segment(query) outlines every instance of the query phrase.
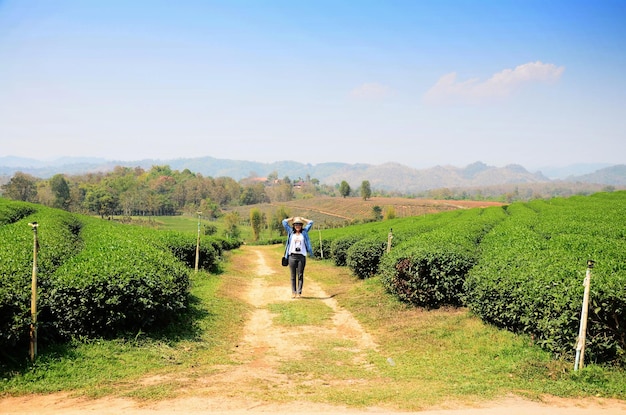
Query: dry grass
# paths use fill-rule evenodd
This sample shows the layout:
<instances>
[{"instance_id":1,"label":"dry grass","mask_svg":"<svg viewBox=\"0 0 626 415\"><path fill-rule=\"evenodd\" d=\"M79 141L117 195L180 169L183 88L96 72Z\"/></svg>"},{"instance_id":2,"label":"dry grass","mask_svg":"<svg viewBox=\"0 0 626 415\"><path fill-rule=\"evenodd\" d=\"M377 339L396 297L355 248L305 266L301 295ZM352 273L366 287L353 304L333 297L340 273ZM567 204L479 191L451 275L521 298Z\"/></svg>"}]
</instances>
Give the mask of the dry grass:
<instances>
[{"instance_id":1,"label":"dry grass","mask_svg":"<svg viewBox=\"0 0 626 415\"><path fill-rule=\"evenodd\" d=\"M284 207L293 214L310 218L316 221L316 228L322 228L339 226L349 223L371 219L373 215L373 207L378 206L382 209L384 215L391 207L395 213L395 217L407 217L467 208L495 206L501 205L503 203L483 201L466 201L423 199L392 197L373 197L365 201L357 197L340 198L336 197L316 197L312 198L292 200L288 202L280 202L236 207L231 210L239 212L241 218L249 218L250 209L256 208L265 214L267 218L271 218L273 213L280 207Z\"/></svg>"}]
</instances>

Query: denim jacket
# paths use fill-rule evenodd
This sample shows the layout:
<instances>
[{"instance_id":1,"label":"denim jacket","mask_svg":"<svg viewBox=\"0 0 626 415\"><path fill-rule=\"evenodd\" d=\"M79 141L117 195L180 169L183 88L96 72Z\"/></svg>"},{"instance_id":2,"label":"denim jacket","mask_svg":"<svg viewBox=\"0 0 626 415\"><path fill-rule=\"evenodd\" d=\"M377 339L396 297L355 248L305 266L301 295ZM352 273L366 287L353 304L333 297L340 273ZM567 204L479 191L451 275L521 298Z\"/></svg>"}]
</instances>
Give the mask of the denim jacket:
<instances>
[{"instance_id":1,"label":"denim jacket","mask_svg":"<svg viewBox=\"0 0 626 415\"><path fill-rule=\"evenodd\" d=\"M303 235L308 256L313 256L313 251L308 232L314 223L311 219L303 228L301 232ZM288 219L283 219L282 224L288 234L288 238L286 243L284 257L287 258L288 256L288 250L291 240L292 236L294 232L292 227L288 223Z\"/></svg>"}]
</instances>

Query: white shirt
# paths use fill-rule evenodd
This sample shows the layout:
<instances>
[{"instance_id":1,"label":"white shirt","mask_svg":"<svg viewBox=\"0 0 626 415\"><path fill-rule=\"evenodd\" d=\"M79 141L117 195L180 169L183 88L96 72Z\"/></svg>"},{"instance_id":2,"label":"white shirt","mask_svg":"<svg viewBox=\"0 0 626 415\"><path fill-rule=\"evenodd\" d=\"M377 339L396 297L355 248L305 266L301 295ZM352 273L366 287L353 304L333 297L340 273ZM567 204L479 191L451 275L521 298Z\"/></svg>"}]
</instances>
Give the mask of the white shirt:
<instances>
[{"instance_id":1,"label":"white shirt","mask_svg":"<svg viewBox=\"0 0 626 415\"><path fill-rule=\"evenodd\" d=\"M289 254L298 254L307 255L306 246L304 239L304 235L301 233L293 233L291 239L289 249Z\"/></svg>"}]
</instances>

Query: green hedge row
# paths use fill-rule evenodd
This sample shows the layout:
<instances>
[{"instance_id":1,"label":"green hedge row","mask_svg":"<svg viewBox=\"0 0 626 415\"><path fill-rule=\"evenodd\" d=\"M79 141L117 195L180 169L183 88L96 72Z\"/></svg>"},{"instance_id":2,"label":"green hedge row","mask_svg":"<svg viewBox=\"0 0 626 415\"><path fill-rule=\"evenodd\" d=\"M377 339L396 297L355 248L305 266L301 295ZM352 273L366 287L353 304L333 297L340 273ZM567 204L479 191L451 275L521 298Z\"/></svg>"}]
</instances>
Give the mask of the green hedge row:
<instances>
[{"instance_id":1,"label":"green hedge row","mask_svg":"<svg viewBox=\"0 0 626 415\"><path fill-rule=\"evenodd\" d=\"M378 238L369 237L371 238L361 239L350 246L346 255L346 264L356 276L362 279L369 278L378 273L379 265L387 247L387 242Z\"/></svg>"},{"instance_id":2,"label":"green hedge row","mask_svg":"<svg viewBox=\"0 0 626 415\"><path fill-rule=\"evenodd\" d=\"M462 210L457 210L435 215L399 218L371 223L355 225L344 228L327 229L319 232L311 231L311 239L315 255L318 259L323 252L323 259L332 259L337 266L347 266L347 252L351 245L358 240L370 238L387 242L389 233L393 233L392 244L396 245L405 240L409 240L415 235L430 231L446 224L463 214Z\"/></svg>"},{"instance_id":3,"label":"green hedge row","mask_svg":"<svg viewBox=\"0 0 626 415\"><path fill-rule=\"evenodd\" d=\"M75 336L102 337L155 328L168 324L187 306L188 296L189 273L195 264L196 236L129 226L31 204L0 199L0 349L9 350L28 343L34 236L28 222L38 222L38 280L39 284L38 319L39 335L41 339L60 340ZM202 236L200 247L200 265L203 269L216 270L224 251L240 247L241 241Z\"/></svg>"},{"instance_id":4,"label":"green hedge row","mask_svg":"<svg viewBox=\"0 0 626 415\"><path fill-rule=\"evenodd\" d=\"M380 267L381 280L386 289L402 300L421 307L436 308L445 305L458 306L464 304L464 281L469 270L478 262L480 255L480 243L483 237L497 224L505 219L505 214L502 208L494 207L485 209L474 209L463 212L441 226L428 232L416 233L414 237L394 247L392 251L383 258Z\"/></svg>"},{"instance_id":5,"label":"green hedge row","mask_svg":"<svg viewBox=\"0 0 626 415\"><path fill-rule=\"evenodd\" d=\"M188 299L189 269L170 252L163 250L162 243L154 231L104 222L97 219L87 218L81 235L86 243L80 253L64 263L54 274L50 275L46 286L42 286L42 320L51 322L55 333L64 338L79 335L93 337L106 337L125 332L151 329L169 324L177 314L186 308Z\"/></svg>"},{"instance_id":6,"label":"green hedge row","mask_svg":"<svg viewBox=\"0 0 626 415\"><path fill-rule=\"evenodd\" d=\"M624 364L626 345L626 192L616 193L514 204L508 208L510 217L495 228L486 236L481 245L483 253L480 263L470 271L466 282L467 305L484 320L499 327L533 336L540 345L558 355L571 354L575 348L579 327L583 293L583 284L588 260L594 260L596 264L592 271L591 288L591 301L587 333L586 356L591 360L601 362L621 360Z\"/></svg>"},{"instance_id":7,"label":"green hedge row","mask_svg":"<svg viewBox=\"0 0 626 415\"><path fill-rule=\"evenodd\" d=\"M40 212L37 206L18 202L8 202L4 199L0 199L1 220L11 217L0 226L0 348L10 349L20 343L27 344L29 326L31 322L31 285L33 266L34 234L29 222L47 223L37 228L39 250L37 271L40 279L55 272L63 263L81 250L83 242L79 236L82 225L72 214L62 211L42 208Z\"/></svg>"},{"instance_id":8,"label":"green hedge row","mask_svg":"<svg viewBox=\"0 0 626 415\"><path fill-rule=\"evenodd\" d=\"M363 238L363 236L358 234L350 234L345 236L337 238L330 243L330 256L336 266L346 266L347 264L348 251L352 246L354 244Z\"/></svg>"},{"instance_id":9,"label":"green hedge row","mask_svg":"<svg viewBox=\"0 0 626 415\"><path fill-rule=\"evenodd\" d=\"M592 361L626 363L626 191L575 197L515 203L502 208L476 209L392 220L323 231L322 244L327 247L324 258L330 258L338 265L348 265L357 277L366 278L377 273L388 290L402 300L422 307L438 307L442 305L466 305L484 321L512 331L531 335L539 345L557 355L573 354L579 327L587 259L595 260L592 278L586 356ZM385 253L387 234L392 227L394 236L391 253Z\"/></svg>"},{"instance_id":10,"label":"green hedge row","mask_svg":"<svg viewBox=\"0 0 626 415\"><path fill-rule=\"evenodd\" d=\"M224 251L235 249L241 246L242 241L238 239L224 239L215 237L201 236L198 248L198 265L199 269L215 272L219 272L219 265L223 256ZM163 243L164 248L172 252L173 255L189 267L195 268L196 256L196 248L198 244L197 237L192 235L173 231L161 231L159 237Z\"/></svg>"},{"instance_id":11,"label":"green hedge row","mask_svg":"<svg viewBox=\"0 0 626 415\"><path fill-rule=\"evenodd\" d=\"M23 202L18 202L6 203L0 202L0 225L10 224L15 222L35 212L36 211L35 207L31 204Z\"/></svg>"}]
</instances>

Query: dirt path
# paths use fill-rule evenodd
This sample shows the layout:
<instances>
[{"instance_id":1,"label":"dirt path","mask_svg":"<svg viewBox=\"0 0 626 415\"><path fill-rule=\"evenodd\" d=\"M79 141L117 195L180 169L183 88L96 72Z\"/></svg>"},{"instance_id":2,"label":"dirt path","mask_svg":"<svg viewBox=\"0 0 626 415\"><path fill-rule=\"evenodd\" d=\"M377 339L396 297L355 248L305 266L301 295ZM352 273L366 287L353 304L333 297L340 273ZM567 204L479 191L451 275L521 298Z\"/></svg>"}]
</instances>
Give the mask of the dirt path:
<instances>
[{"instance_id":1,"label":"dirt path","mask_svg":"<svg viewBox=\"0 0 626 415\"><path fill-rule=\"evenodd\" d=\"M127 414L131 415L200 414L234 415L271 413L278 415L296 414L309 415L324 415L329 414L360 415L391 412L378 408L362 410L304 402L280 404L267 404L255 399L241 398L241 394L229 394L228 391L252 390L262 384L271 384L283 388L295 386L288 376L277 371L280 363L295 358L309 347L306 338L328 338L349 340L356 346L350 350L356 364L367 365L365 354L378 347L375 340L348 311L344 309L314 281L306 279L303 299L292 300L288 286L277 286L268 282L268 277L285 270L267 264L274 264L274 258L269 256L271 251L261 248L245 247L254 262L254 276L243 298L255 308L244 328L242 339L232 357L241 364L195 383L198 391L188 391L185 397L157 402L139 403L130 399L106 398L95 400L71 398L64 394L0 399L0 415L34 414L45 415L75 415L79 414L110 415ZM491 403L479 408L462 408L451 410L435 410L401 414L438 415L601 415L626 414L626 403L621 401L580 401L568 399L550 399L540 403L527 401L517 397L511 397ZM321 327L276 325L266 305L281 301L305 301L310 298L321 300L333 310L332 325Z\"/></svg>"}]
</instances>

